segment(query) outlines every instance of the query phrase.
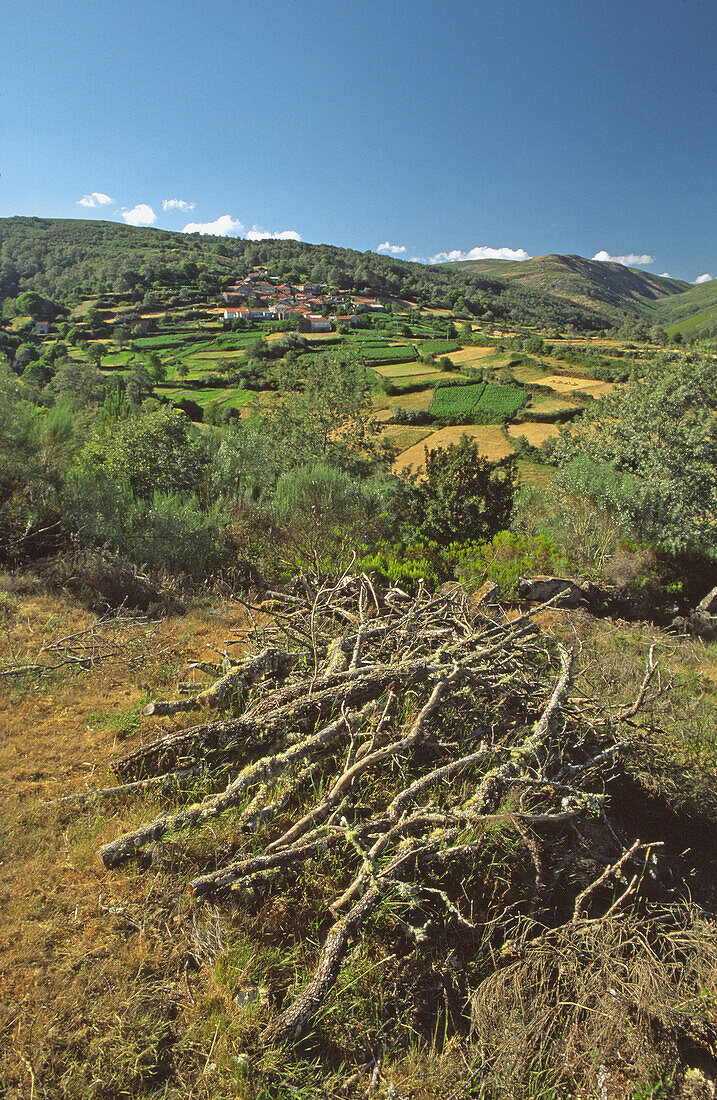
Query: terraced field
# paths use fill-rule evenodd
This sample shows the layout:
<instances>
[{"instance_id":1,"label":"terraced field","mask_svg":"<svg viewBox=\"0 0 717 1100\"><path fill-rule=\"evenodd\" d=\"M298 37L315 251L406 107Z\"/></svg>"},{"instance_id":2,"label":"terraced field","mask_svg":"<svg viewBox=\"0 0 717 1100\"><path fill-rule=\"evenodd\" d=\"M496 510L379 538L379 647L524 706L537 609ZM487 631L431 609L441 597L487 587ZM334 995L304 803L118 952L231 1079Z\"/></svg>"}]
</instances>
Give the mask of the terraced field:
<instances>
[{"instance_id":1,"label":"terraced field","mask_svg":"<svg viewBox=\"0 0 717 1100\"><path fill-rule=\"evenodd\" d=\"M477 441L484 456L493 461L506 457L512 453L512 447L499 426L491 425L467 425L463 426L450 426L431 433L420 442L408 448L398 456L393 467L394 472L414 472L425 464L425 448L446 447L459 442L463 434Z\"/></svg>"},{"instance_id":2,"label":"terraced field","mask_svg":"<svg viewBox=\"0 0 717 1100\"><path fill-rule=\"evenodd\" d=\"M436 389L431 407L433 415L445 421L467 420L469 417L473 423L494 424L504 422L517 412L525 402L528 396L525 390L516 386L504 385L495 385L480 382L470 385L441 387Z\"/></svg>"},{"instance_id":3,"label":"terraced field","mask_svg":"<svg viewBox=\"0 0 717 1100\"><path fill-rule=\"evenodd\" d=\"M539 446L548 438L559 435L559 428L553 423L544 423L526 422L524 423L508 425L507 430L508 434L513 438L517 438L521 436L526 437L529 443L534 446Z\"/></svg>"},{"instance_id":4,"label":"terraced field","mask_svg":"<svg viewBox=\"0 0 717 1100\"><path fill-rule=\"evenodd\" d=\"M541 379L541 384L550 388L559 394L569 394L580 390L595 397L603 397L614 389L616 383L599 381L583 376L567 377L563 375L549 375Z\"/></svg>"}]
</instances>

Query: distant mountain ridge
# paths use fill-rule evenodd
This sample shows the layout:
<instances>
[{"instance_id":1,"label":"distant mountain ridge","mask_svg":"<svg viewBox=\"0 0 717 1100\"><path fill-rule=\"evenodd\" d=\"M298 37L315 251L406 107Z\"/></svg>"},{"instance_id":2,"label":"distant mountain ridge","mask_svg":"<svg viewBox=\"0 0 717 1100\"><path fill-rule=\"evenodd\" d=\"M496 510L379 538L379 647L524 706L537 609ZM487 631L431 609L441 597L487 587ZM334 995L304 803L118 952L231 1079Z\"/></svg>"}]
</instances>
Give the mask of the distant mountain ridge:
<instances>
[{"instance_id":1,"label":"distant mountain ridge","mask_svg":"<svg viewBox=\"0 0 717 1100\"><path fill-rule=\"evenodd\" d=\"M717 335L717 278L697 285L689 284L689 289L681 294L659 300L654 303L654 320L665 328L670 336L679 333L687 337L713 337Z\"/></svg>"},{"instance_id":2,"label":"distant mountain ridge","mask_svg":"<svg viewBox=\"0 0 717 1100\"><path fill-rule=\"evenodd\" d=\"M617 314L644 316L658 300L679 295L690 289L691 284L680 280L659 276L614 262L590 260L578 255L549 254L521 261L493 260L459 261L439 266L449 267L524 284L534 289L543 291L601 311L614 320Z\"/></svg>"}]
</instances>

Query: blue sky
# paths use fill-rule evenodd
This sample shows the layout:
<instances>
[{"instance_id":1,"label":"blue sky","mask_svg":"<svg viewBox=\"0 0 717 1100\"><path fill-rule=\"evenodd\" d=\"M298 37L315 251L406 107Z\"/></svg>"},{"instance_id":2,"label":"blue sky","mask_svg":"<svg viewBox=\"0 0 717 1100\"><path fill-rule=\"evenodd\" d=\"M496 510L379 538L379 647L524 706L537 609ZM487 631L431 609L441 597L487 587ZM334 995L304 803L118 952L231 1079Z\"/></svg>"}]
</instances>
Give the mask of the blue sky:
<instances>
[{"instance_id":1,"label":"blue sky","mask_svg":"<svg viewBox=\"0 0 717 1100\"><path fill-rule=\"evenodd\" d=\"M171 229L211 225L239 236L280 233L363 250L380 248L407 260L483 254L487 248L520 256L555 252L630 258L648 270L690 280L717 272L717 6L713 0L373 0L144 0L52 0L10 6L3 16L3 61L0 82L0 216L98 217Z\"/></svg>"}]
</instances>

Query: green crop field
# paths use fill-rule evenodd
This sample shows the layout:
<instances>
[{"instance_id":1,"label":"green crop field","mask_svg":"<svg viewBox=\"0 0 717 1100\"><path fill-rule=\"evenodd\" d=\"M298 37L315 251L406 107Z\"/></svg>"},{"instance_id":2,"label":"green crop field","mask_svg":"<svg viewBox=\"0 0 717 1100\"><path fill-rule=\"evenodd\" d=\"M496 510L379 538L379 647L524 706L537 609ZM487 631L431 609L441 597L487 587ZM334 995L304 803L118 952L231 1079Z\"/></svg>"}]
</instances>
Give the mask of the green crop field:
<instances>
[{"instance_id":1,"label":"green crop field","mask_svg":"<svg viewBox=\"0 0 717 1100\"><path fill-rule=\"evenodd\" d=\"M420 348L420 353L424 355L432 354L435 355L446 355L452 352L458 351L462 346L457 340L439 339L433 339L421 343Z\"/></svg>"},{"instance_id":2,"label":"green crop field","mask_svg":"<svg viewBox=\"0 0 717 1100\"><path fill-rule=\"evenodd\" d=\"M362 358L369 361L382 362L410 362L416 359L416 353L413 347L408 345L392 345L387 344L379 346L361 346L360 353Z\"/></svg>"},{"instance_id":3,"label":"green crop field","mask_svg":"<svg viewBox=\"0 0 717 1100\"><path fill-rule=\"evenodd\" d=\"M508 420L525 402L527 394L523 388L507 385L491 385L482 382L477 384L440 387L436 389L430 411L437 419L449 422L471 422L477 424L497 424Z\"/></svg>"}]
</instances>

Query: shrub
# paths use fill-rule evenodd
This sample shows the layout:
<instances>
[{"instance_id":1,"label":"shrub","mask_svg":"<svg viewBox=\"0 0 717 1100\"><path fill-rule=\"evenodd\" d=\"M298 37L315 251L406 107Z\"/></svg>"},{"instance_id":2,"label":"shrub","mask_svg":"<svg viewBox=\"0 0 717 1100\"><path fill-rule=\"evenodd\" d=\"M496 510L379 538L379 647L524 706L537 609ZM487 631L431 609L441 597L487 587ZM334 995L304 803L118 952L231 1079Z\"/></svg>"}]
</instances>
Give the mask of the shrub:
<instances>
[{"instance_id":1,"label":"shrub","mask_svg":"<svg viewBox=\"0 0 717 1100\"><path fill-rule=\"evenodd\" d=\"M348 546L353 543L378 510L378 499L371 485L359 481L343 471L322 462L303 466L282 475L277 484L272 507L273 514L284 528L287 546L287 556L295 567L307 564L317 567L327 559L338 560Z\"/></svg>"},{"instance_id":2,"label":"shrub","mask_svg":"<svg viewBox=\"0 0 717 1100\"><path fill-rule=\"evenodd\" d=\"M515 457L511 455L497 462L491 462L481 454L477 442L464 435L460 442L447 448L426 449L426 478L418 485L410 519L412 535L420 540L432 540L445 547L456 541L489 538L508 525L512 511L516 474Z\"/></svg>"},{"instance_id":3,"label":"shrub","mask_svg":"<svg viewBox=\"0 0 717 1100\"><path fill-rule=\"evenodd\" d=\"M560 573L566 570L567 562L562 552L555 542L543 535L529 536L506 530L495 535L491 541L480 544L473 543L458 550L456 556L456 574L469 591L475 591L487 580L496 581L505 594L516 595L516 580L522 575Z\"/></svg>"},{"instance_id":4,"label":"shrub","mask_svg":"<svg viewBox=\"0 0 717 1100\"><path fill-rule=\"evenodd\" d=\"M366 572L377 571L394 583L410 590L414 590L419 581L423 581L429 590L433 590L441 583L451 577L451 572L437 543L424 542L408 543L382 541L376 549L367 553L359 560L358 568Z\"/></svg>"}]
</instances>

